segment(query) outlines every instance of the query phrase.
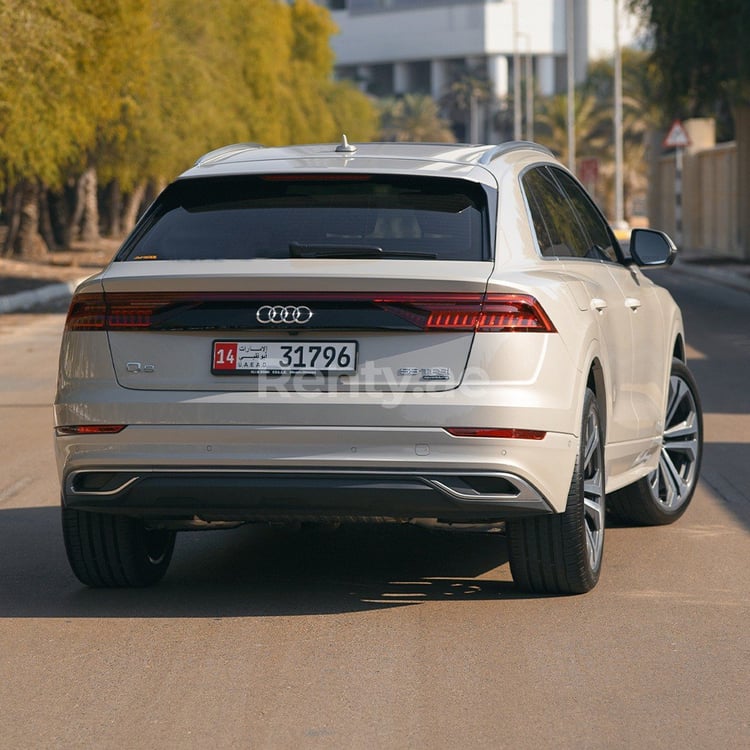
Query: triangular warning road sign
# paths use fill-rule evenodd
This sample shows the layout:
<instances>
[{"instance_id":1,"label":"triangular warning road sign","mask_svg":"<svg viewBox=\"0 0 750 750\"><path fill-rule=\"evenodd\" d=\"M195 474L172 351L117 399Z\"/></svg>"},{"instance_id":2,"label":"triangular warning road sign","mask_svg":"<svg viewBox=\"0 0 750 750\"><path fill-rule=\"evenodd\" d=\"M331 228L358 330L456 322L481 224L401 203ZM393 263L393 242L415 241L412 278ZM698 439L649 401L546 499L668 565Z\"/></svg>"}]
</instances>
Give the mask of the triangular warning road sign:
<instances>
[{"instance_id":1,"label":"triangular warning road sign","mask_svg":"<svg viewBox=\"0 0 750 750\"><path fill-rule=\"evenodd\" d=\"M691 142L687 132L682 124L679 120L675 120L672 124L668 133L663 142L663 148L681 148L690 146Z\"/></svg>"}]
</instances>

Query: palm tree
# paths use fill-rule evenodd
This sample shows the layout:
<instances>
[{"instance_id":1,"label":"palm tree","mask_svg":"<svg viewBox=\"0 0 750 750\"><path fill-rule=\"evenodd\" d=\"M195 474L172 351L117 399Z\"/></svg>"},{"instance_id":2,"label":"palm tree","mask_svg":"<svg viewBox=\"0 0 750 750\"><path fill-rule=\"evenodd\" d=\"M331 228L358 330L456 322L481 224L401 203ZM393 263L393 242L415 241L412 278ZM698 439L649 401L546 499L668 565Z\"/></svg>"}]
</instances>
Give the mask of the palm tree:
<instances>
[{"instance_id":1,"label":"palm tree","mask_svg":"<svg viewBox=\"0 0 750 750\"><path fill-rule=\"evenodd\" d=\"M611 122L611 114L601 107L599 101L592 95L577 91L575 95L575 115L574 122L576 154L582 157L603 157L609 144L606 132L606 124ZM535 131L538 142L549 147L564 164L568 161L567 95L563 94L543 99L535 116Z\"/></svg>"},{"instance_id":2,"label":"palm tree","mask_svg":"<svg viewBox=\"0 0 750 750\"><path fill-rule=\"evenodd\" d=\"M441 99L441 105L453 121L464 125L464 139L468 141L480 141L482 137L479 132L479 113L482 106L491 103L493 97L492 92L492 87L485 70L478 68L466 71L450 84L446 93Z\"/></svg>"},{"instance_id":3,"label":"palm tree","mask_svg":"<svg viewBox=\"0 0 750 750\"><path fill-rule=\"evenodd\" d=\"M657 93L659 71L655 69L648 53L627 48L622 51L623 73L623 109L624 189L627 206L629 197L646 193L647 177L646 144L648 130L657 130L664 126L664 112ZM614 199L613 61L604 59L591 63L586 81L576 93L575 121L576 139L576 152L581 158L594 157L599 161L599 174L595 191L600 203L613 213ZM552 149L563 161L567 163L567 97L563 95L542 101L536 122L538 127L537 139Z\"/></svg>"},{"instance_id":4,"label":"palm tree","mask_svg":"<svg viewBox=\"0 0 750 750\"><path fill-rule=\"evenodd\" d=\"M622 52L623 76L623 178L626 207L630 197L640 194L645 195L647 187L647 145L649 131L658 131L668 124L659 94L661 73L652 62L650 54L644 51L626 48ZM612 135L613 65L611 60L603 59L591 64L584 89L601 103L600 109L604 118L604 133L608 138ZM614 182L613 144L609 143L602 156L598 192L610 209L614 203Z\"/></svg>"},{"instance_id":5,"label":"palm tree","mask_svg":"<svg viewBox=\"0 0 750 750\"><path fill-rule=\"evenodd\" d=\"M430 96L418 94L407 94L402 97L384 100L380 105L381 115L381 138L386 141L455 142L455 137L446 120L440 117L437 105Z\"/></svg>"}]
</instances>

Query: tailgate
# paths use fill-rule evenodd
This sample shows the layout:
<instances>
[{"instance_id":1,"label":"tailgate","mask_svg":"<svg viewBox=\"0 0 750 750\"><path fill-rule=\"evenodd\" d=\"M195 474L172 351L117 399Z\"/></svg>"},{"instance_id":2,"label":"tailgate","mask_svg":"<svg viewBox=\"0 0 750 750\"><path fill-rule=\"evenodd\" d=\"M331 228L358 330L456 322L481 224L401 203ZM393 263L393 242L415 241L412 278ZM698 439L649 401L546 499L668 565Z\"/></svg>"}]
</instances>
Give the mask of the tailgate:
<instances>
[{"instance_id":1,"label":"tailgate","mask_svg":"<svg viewBox=\"0 0 750 750\"><path fill-rule=\"evenodd\" d=\"M301 392L449 390L458 386L464 374L492 263L487 261L287 259L246 261L182 261L112 264L102 278L109 318L108 335L114 369L120 386L142 390L231 391L287 391Z\"/></svg>"}]
</instances>

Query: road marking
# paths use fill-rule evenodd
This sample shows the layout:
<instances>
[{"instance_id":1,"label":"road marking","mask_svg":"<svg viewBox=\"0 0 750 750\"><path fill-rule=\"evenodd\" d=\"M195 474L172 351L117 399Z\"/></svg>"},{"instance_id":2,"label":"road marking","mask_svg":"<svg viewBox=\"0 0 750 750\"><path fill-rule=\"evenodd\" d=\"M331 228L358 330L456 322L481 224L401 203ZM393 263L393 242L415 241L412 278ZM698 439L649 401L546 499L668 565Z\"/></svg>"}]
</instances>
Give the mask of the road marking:
<instances>
[{"instance_id":1,"label":"road marking","mask_svg":"<svg viewBox=\"0 0 750 750\"><path fill-rule=\"evenodd\" d=\"M18 494L33 481L32 477L26 476L18 480L8 487L0 491L0 504L2 504L9 500Z\"/></svg>"}]
</instances>

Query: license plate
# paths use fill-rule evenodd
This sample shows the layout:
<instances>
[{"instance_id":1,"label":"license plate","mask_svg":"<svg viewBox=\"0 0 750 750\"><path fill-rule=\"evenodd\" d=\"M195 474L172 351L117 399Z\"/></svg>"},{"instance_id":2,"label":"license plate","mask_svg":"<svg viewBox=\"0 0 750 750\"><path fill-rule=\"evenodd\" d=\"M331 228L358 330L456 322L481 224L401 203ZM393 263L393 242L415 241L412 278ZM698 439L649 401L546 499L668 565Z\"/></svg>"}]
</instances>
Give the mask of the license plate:
<instances>
[{"instance_id":1,"label":"license plate","mask_svg":"<svg viewBox=\"0 0 750 750\"><path fill-rule=\"evenodd\" d=\"M212 364L211 371L215 374L264 374L349 373L356 372L357 354L357 343L352 341L342 342L313 341L305 342L275 341L215 341L213 345Z\"/></svg>"}]
</instances>

